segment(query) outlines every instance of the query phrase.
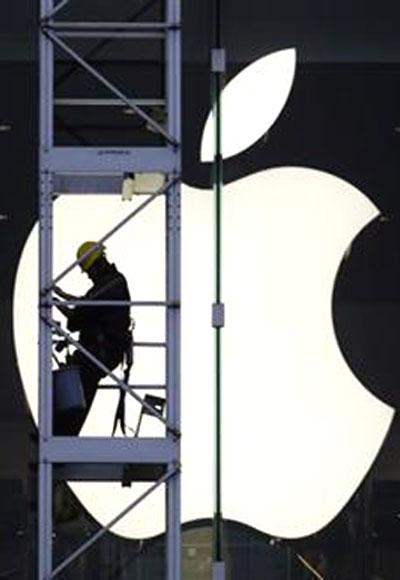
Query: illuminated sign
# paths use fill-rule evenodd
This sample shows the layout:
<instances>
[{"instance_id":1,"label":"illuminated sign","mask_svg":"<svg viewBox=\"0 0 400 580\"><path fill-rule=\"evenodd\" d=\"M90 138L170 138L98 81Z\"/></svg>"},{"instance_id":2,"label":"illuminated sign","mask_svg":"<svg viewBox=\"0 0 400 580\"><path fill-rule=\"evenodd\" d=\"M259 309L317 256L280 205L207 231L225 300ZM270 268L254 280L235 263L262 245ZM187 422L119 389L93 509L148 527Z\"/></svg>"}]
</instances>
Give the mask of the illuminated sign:
<instances>
[{"instance_id":1,"label":"illuminated sign","mask_svg":"<svg viewBox=\"0 0 400 580\"><path fill-rule=\"evenodd\" d=\"M307 168L284 167L265 170L226 185L223 194L223 299L226 305L226 325L223 332L223 516L249 525L272 535L294 538L314 533L330 522L347 503L372 465L390 425L394 411L369 393L353 374L340 353L333 327L331 305L335 276L346 249L362 228L378 215L378 209L355 187L333 175ZM183 522L212 516L213 431L213 333L210 316L213 293L213 193L184 186L182 194L182 460ZM158 200L107 244L108 256L129 279L134 299L162 300L165 269L163 258L163 204ZM127 213L125 205L108 196L63 196L55 203L55 273L71 263L76 248L85 239L97 239ZM15 336L19 365L25 389L34 415L37 407L37 226L27 241L18 270L14 306ZM128 490L115 483L73 483L72 488L87 509L103 525L141 493L146 484L135 484ZM164 531L164 499L161 489L118 523L114 531L127 537L144 538ZM110 434L118 393L100 390L82 432L84 436ZM164 377L164 362L161 353L138 351L132 376L135 383L161 383ZM223 115L229 128L241 114L249 94L248 77L252 64L227 85L232 105ZM163 312L136 309L137 340L163 340ZM85 292L83 277L75 270L66 281L65 290L75 293ZM264 69L291 79L293 51L284 51L288 68L268 67ZM258 132L230 144L227 156L248 147ZM288 96L287 86L268 76L266 87L282 86L280 101L282 109ZM163 427L150 419L142 434L160 436ZM137 403L129 401L128 424L135 425L139 411ZM204 159L209 158L208 136L202 144ZM280 113L277 105L268 122L273 123ZM254 88L260 84L255 74ZM270 128L264 124L261 135Z\"/></svg>"}]
</instances>

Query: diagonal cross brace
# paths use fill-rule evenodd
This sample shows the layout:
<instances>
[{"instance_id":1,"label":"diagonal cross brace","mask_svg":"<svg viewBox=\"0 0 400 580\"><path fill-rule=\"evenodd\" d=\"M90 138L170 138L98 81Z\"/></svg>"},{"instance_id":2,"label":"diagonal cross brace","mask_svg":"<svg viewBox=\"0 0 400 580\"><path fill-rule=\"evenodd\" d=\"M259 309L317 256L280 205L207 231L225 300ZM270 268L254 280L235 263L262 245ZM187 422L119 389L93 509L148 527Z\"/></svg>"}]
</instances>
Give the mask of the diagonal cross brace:
<instances>
[{"instance_id":1,"label":"diagonal cross brace","mask_svg":"<svg viewBox=\"0 0 400 580\"><path fill-rule=\"evenodd\" d=\"M105 235L97 241L96 245L90 249L78 259L74 261L71 265L62 272L54 279L51 287L42 290L42 295L49 293L54 286L71 271L78 265L82 263L96 248L98 248L128 222L153 201L157 198L162 195L175 183L176 179L175 178L170 180L156 192L147 199L130 213L111 230Z\"/></svg>"},{"instance_id":2,"label":"diagonal cross brace","mask_svg":"<svg viewBox=\"0 0 400 580\"><path fill-rule=\"evenodd\" d=\"M119 521L128 513L144 500L150 494L161 485L177 474L179 469L175 468L170 470L135 500L130 504L108 524L98 531L60 564L52 571L50 578L54 578L56 576L80 556L114 526Z\"/></svg>"},{"instance_id":3,"label":"diagonal cross brace","mask_svg":"<svg viewBox=\"0 0 400 580\"><path fill-rule=\"evenodd\" d=\"M164 423L168 431L176 437L179 437L179 432L175 429L169 426L167 420L160 414L149 404L137 394L126 384L121 380L106 366L76 340L58 324L50 318L42 317L42 320L48 325L59 333L71 344L86 356L87 359L113 379L119 388L130 394L134 399L152 415Z\"/></svg>"},{"instance_id":4,"label":"diagonal cross brace","mask_svg":"<svg viewBox=\"0 0 400 580\"><path fill-rule=\"evenodd\" d=\"M148 0L133 12L129 17L128 22L133 22L137 20L142 15L146 13L148 9L152 7L158 0ZM87 60L95 56L105 47L112 41L110 40L103 40L97 44L85 54L84 58ZM59 77L56 81L56 87L64 83L76 70L80 66L75 64L75 66L73 66Z\"/></svg>"},{"instance_id":5,"label":"diagonal cross brace","mask_svg":"<svg viewBox=\"0 0 400 580\"><path fill-rule=\"evenodd\" d=\"M45 20L49 20L55 16L60 10L68 4L70 0L61 0L57 6L55 6L51 12L45 15L44 16Z\"/></svg>"},{"instance_id":6,"label":"diagonal cross brace","mask_svg":"<svg viewBox=\"0 0 400 580\"><path fill-rule=\"evenodd\" d=\"M144 111L139 107L117 87L112 83L95 68L91 65L53 32L44 25L42 28L43 33L54 43L60 47L64 52L70 56L81 66L101 83L105 86L124 103L127 107L135 112L147 122L155 131L163 136L169 143L175 147L178 147L178 142L170 135L166 132L164 128L155 121Z\"/></svg>"}]
</instances>

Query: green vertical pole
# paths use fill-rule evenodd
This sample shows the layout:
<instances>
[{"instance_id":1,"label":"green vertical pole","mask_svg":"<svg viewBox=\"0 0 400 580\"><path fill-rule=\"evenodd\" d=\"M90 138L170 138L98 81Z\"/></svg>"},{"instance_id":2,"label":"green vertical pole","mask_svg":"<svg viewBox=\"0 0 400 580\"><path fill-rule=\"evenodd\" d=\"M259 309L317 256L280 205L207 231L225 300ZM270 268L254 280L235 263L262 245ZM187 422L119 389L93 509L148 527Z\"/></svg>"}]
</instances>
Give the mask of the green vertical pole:
<instances>
[{"instance_id":1,"label":"green vertical pole","mask_svg":"<svg viewBox=\"0 0 400 580\"><path fill-rule=\"evenodd\" d=\"M223 85L223 74L225 66L224 57L224 52L221 46L221 0L214 0L214 46L211 57L212 64L211 81L211 95L213 106L213 114L215 134L215 147L213 169L213 185L215 204L215 301L213 307L213 325L215 329L215 475L215 500L213 522L213 559L216 566L213 573L214 578L222 578L224 574L223 561L223 534L221 464L221 437L222 433L221 416L221 381L222 371L221 348L221 335L224 322L224 315L221 291L221 269L222 255L221 238L222 226L221 222L222 214L223 162L221 147L222 143L221 132L221 93Z\"/></svg>"}]
</instances>

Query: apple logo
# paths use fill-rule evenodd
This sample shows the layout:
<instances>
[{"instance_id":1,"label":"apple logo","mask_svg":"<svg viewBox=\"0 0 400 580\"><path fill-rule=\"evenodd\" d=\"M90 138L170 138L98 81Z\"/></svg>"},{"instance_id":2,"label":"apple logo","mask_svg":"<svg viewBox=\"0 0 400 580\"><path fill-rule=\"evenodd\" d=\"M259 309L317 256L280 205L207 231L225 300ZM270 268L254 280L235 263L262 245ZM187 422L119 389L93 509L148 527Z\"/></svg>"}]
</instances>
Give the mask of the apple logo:
<instances>
[{"instance_id":1,"label":"apple logo","mask_svg":"<svg viewBox=\"0 0 400 580\"><path fill-rule=\"evenodd\" d=\"M395 411L366 390L349 368L338 346L332 322L331 304L336 275L345 250L362 229L380 213L367 197L349 183L325 172L303 167L277 167L249 175L223 187L223 300L226 306L226 323L223 332L223 475L223 517L238 521L274 536L296 538L312 534L328 524L348 502L372 465L388 431ZM183 185L182 204L182 522L211 517L213 507L212 470L213 462L213 332L210 315L213 293L213 192ZM240 153L270 129L286 103L294 77L295 51L291 48L268 55L246 67L226 87L222 95L224 158ZM162 300L164 295L163 226L163 204L160 198L107 243L107 253L131 282L134 300ZM81 239L99 237L126 214L126 206L113 196L67 196L61 196L54 205L55 274L69 264ZM27 240L18 268L14 300L14 328L16 349L24 388L34 417L37 406L36 304L37 296L37 225ZM74 483L70 485L81 502L101 524L106 524L149 485L135 483L128 490L115 483ZM158 490L114 527L112 531L125 537L146 538L162 532L165 526L163 489ZM118 392L99 390L82 432L83 436L110 435ZM137 384L163 383L165 361L158 349L137 349L132 381ZM164 313L135 308L136 340L163 340ZM65 281L65 289L75 294L85 291L84 279L74 270ZM201 149L203 162L211 160L211 119L206 121ZM163 427L150 418L141 435L159 436ZM139 412L137 403L129 401L128 424L135 425ZM244 102L250 114L243 114Z\"/></svg>"}]
</instances>

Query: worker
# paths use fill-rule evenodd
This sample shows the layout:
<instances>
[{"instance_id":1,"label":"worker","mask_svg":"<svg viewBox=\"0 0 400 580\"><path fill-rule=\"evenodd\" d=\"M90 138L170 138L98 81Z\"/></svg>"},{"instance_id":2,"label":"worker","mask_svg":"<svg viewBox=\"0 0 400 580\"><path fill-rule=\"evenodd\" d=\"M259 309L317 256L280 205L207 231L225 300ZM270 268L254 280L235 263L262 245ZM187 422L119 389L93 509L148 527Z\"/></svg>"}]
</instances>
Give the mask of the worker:
<instances>
[{"instance_id":1,"label":"worker","mask_svg":"<svg viewBox=\"0 0 400 580\"><path fill-rule=\"evenodd\" d=\"M130 294L125 277L106 258L104 246L92 241L82 243L77 252L77 257L82 271L87 274L93 285L81 300L96 301L126 301L127 305L109 306L90 306L80 305L73 307L57 302L57 308L67 317L67 329L72 332L78 331L80 344L111 371L124 361L124 357L132 347L130 328ZM108 374L87 358L83 352L77 350L67 357L67 364L78 366L84 393L86 405L85 409L55 414L54 435L78 435L92 404L99 381ZM78 299L55 286L53 291L60 297L66 300Z\"/></svg>"}]
</instances>

